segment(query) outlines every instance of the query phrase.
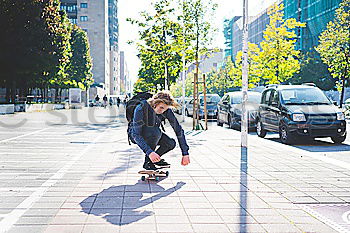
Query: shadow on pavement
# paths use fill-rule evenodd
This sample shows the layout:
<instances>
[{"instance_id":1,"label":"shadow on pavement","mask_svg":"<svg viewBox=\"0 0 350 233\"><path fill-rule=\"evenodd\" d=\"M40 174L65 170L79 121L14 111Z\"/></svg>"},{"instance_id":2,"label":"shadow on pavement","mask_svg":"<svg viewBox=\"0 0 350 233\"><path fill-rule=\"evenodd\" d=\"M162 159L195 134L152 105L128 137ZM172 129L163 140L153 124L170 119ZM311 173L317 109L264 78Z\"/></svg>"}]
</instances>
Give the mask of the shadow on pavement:
<instances>
[{"instance_id":1,"label":"shadow on pavement","mask_svg":"<svg viewBox=\"0 0 350 233\"><path fill-rule=\"evenodd\" d=\"M314 139L316 140L310 139L305 139L305 138L297 141L293 144L289 145L309 152L335 152L346 151L350 151L350 145L344 143L340 144L336 144L331 142L320 140ZM268 140L280 143L282 144L282 143L279 138L265 138Z\"/></svg>"},{"instance_id":2,"label":"shadow on pavement","mask_svg":"<svg viewBox=\"0 0 350 233\"><path fill-rule=\"evenodd\" d=\"M142 160L144 159L144 155L142 154L138 148L130 148L126 150L118 150L111 153L115 154L113 153L118 153L118 156L122 158L123 162L121 165L107 172L102 175L98 176L98 179L102 179L100 180L112 178L111 174L112 175L118 174L126 170L139 164L140 164L140 159Z\"/></svg>"},{"instance_id":3,"label":"shadow on pavement","mask_svg":"<svg viewBox=\"0 0 350 233\"><path fill-rule=\"evenodd\" d=\"M186 183L182 182L178 182L174 187L165 190L163 187L153 182L149 184L144 182L140 182L133 185L128 185L112 186L107 189L105 189L99 193L92 195L83 200L80 204L82 208L81 212L91 215L100 216L108 222L115 225L125 225L139 221L154 214L152 211L144 210L137 210L137 209L148 205L179 190ZM143 199L143 193L150 193L152 192L157 192L157 195ZM92 200L93 201L91 209L86 207L91 205Z\"/></svg>"}]
</instances>

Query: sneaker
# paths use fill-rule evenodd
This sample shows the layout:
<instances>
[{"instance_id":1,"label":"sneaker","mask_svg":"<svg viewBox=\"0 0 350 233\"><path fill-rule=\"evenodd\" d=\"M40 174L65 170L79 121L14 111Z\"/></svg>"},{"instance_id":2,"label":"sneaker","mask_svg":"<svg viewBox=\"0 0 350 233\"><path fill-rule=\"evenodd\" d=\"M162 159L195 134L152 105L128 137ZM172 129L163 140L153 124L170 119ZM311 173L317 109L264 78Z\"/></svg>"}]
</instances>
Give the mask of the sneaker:
<instances>
[{"instance_id":1,"label":"sneaker","mask_svg":"<svg viewBox=\"0 0 350 233\"><path fill-rule=\"evenodd\" d=\"M145 162L143 166L144 169L147 170L158 170L158 168L151 162Z\"/></svg>"},{"instance_id":2,"label":"sneaker","mask_svg":"<svg viewBox=\"0 0 350 233\"><path fill-rule=\"evenodd\" d=\"M157 166L162 167L170 167L170 164L168 163L163 159L162 158L159 162L153 163Z\"/></svg>"}]
</instances>

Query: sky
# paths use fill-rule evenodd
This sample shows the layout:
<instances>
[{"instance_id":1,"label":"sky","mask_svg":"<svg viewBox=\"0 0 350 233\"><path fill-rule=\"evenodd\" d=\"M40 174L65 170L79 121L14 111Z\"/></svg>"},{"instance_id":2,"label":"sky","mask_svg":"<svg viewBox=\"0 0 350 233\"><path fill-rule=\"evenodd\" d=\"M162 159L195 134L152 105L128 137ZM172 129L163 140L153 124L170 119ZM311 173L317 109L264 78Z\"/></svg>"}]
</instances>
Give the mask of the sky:
<instances>
[{"instance_id":1,"label":"sky","mask_svg":"<svg viewBox=\"0 0 350 233\"><path fill-rule=\"evenodd\" d=\"M127 41L138 39L137 26L133 25L126 21L126 18L139 18L139 12L144 11L151 11L151 3L155 0L118 0L119 35L119 47L120 51L124 51L127 64L129 71L130 78L135 82L137 79L138 70L140 66L140 62L137 56L137 51L136 46L127 44ZM216 18L213 23L215 27L219 29L214 41L213 47L224 48L223 23L224 19L229 19L233 17L242 15L243 0L211 0L214 2L218 3L218 8L216 11ZM248 0L249 16L253 16L264 10L276 0Z\"/></svg>"}]
</instances>

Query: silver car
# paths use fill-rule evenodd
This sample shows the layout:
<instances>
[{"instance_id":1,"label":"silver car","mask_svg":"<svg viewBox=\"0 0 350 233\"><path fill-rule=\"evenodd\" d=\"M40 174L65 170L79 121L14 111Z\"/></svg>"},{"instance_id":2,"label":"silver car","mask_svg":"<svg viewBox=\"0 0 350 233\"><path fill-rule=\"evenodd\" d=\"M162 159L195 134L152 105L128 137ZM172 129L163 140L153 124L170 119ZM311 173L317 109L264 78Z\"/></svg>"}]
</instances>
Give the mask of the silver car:
<instances>
[{"instance_id":1,"label":"silver car","mask_svg":"<svg viewBox=\"0 0 350 233\"><path fill-rule=\"evenodd\" d=\"M216 118L217 116L217 106L221 98L220 97L218 94L208 94L206 95L207 111L207 117L210 118ZM204 95L202 94L200 95L199 96L199 119L204 118ZM186 116L188 116L192 117L193 115L193 104L194 100L192 99L186 106L185 112Z\"/></svg>"}]
</instances>

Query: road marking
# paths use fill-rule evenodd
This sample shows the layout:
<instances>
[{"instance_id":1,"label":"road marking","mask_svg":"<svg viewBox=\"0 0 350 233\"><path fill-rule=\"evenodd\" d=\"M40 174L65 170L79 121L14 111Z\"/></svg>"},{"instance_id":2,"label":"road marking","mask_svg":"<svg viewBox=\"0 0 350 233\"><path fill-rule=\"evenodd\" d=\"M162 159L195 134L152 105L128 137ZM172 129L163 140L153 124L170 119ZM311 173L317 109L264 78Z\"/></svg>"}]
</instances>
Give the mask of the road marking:
<instances>
[{"instance_id":1,"label":"road marking","mask_svg":"<svg viewBox=\"0 0 350 233\"><path fill-rule=\"evenodd\" d=\"M100 133L99 137L96 137L92 144L90 144L78 155L71 160L39 187L38 187L34 193L33 193L21 203L13 210L4 217L0 222L0 232L3 233L9 230L27 210L32 207L34 203L38 201L47 191L51 187L61 179L72 166L75 162L79 160L84 154L94 146L99 139L103 137L108 130L108 127L104 132Z\"/></svg>"},{"instance_id":2,"label":"road marking","mask_svg":"<svg viewBox=\"0 0 350 233\"><path fill-rule=\"evenodd\" d=\"M309 206L305 205L299 205L303 210L309 213L313 216L326 224L332 228L340 233L348 233L348 230L344 227L330 219L322 215L316 211L310 208Z\"/></svg>"},{"instance_id":3,"label":"road marking","mask_svg":"<svg viewBox=\"0 0 350 233\"><path fill-rule=\"evenodd\" d=\"M8 142L9 141L20 138L31 135L37 133L41 132L50 128L51 127L48 127L43 129L35 131L34 131L30 133L18 136L3 140L0 141L0 143Z\"/></svg>"}]
</instances>

